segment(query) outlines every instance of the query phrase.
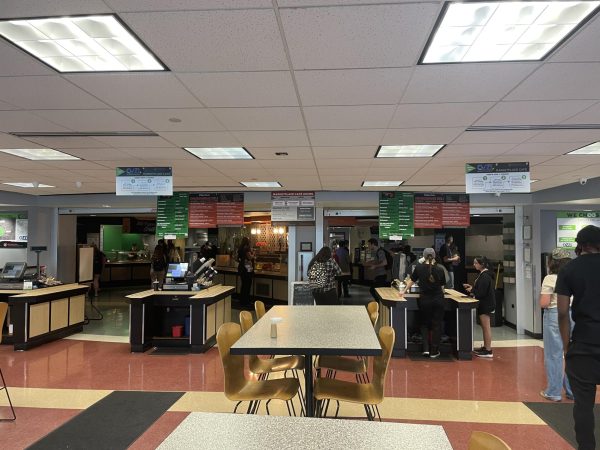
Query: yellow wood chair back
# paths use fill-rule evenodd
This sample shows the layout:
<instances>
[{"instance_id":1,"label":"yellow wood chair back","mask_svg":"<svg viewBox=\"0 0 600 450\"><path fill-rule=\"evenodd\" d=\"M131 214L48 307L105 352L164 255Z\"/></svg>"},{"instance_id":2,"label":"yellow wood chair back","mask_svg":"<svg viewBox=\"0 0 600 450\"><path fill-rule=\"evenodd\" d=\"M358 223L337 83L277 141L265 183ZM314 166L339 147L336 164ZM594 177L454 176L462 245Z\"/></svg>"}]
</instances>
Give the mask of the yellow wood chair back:
<instances>
[{"instance_id":1,"label":"yellow wood chair back","mask_svg":"<svg viewBox=\"0 0 600 450\"><path fill-rule=\"evenodd\" d=\"M248 311L241 311L239 316L241 329L242 334L245 334L253 325L254 324L252 314Z\"/></svg>"},{"instance_id":2,"label":"yellow wood chair back","mask_svg":"<svg viewBox=\"0 0 600 450\"><path fill-rule=\"evenodd\" d=\"M511 450L509 446L500 438L492 434L485 432L478 431L474 431L471 435L469 442L468 450Z\"/></svg>"},{"instance_id":3,"label":"yellow wood chair back","mask_svg":"<svg viewBox=\"0 0 600 450\"><path fill-rule=\"evenodd\" d=\"M254 304L257 320L258 320L263 317L266 313L265 305L262 301L258 300L254 302Z\"/></svg>"},{"instance_id":4,"label":"yellow wood chair back","mask_svg":"<svg viewBox=\"0 0 600 450\"><path fill-rule=\"evenodd\" d=\"M244 374L244 355L231 355L230 349L241 336L241 329L240 325L230 322L222 324L217 333L216 340L224 371L224 392L227 397L240 391L247 383Z\"/></svg>"},{"instance_id":5,"label":"yellow wood chair back","mask_svg":"<svg viewBox=\"0 0 600 450\"><path fill-rule=\"evenodd\" d=\"M4 302L0 302L0 344L2 341L2 331L6 317L8 309L8 303Z\"/></svg>"}]
</instances>

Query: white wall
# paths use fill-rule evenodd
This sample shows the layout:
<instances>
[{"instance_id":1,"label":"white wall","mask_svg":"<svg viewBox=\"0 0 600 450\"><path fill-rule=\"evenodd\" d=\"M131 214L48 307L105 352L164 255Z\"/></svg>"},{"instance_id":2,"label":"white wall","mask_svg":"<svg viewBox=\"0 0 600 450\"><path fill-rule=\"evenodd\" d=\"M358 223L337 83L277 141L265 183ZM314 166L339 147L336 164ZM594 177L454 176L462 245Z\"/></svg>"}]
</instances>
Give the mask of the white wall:
<instances>
[{"instance_id":1,"label":"white wall","mask_svg":"<svg viewBox=\"0 0 600 450\"><path fill-rule=\"evenodd\" d=\"M57 262L57 278L65 283L72 283L76 281L76 253L77 249L76 245L77 229L77 216L71 215L61 215L59 218Z\"/></svg>"}]
</instances>

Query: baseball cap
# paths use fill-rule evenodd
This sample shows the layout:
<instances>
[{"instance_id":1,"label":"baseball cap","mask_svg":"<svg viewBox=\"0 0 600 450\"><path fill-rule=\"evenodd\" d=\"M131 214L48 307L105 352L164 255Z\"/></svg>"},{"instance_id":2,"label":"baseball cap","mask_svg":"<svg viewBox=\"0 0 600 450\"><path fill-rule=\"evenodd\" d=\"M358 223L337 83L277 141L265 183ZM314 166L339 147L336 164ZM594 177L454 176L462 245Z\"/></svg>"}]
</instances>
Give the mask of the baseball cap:
<instances>
[{"instance_id":1,"label":"baseball cap","mask_svg":"<svg viewBox=\"0 0 600 450\"><path fill-rule=\"evenodd\" d=\"M571 258L571 256L570 251L564 248L556 248L551 252L552 259L556 260L563 259Z\"/></svg>"},{"instance_id":2,"label":"baseball cap","mask_svg":"<svg viewBox=\"0 0 600 450\"><path fill-rule=\"evenodd\" d=\"M435 250L432 248L425 248L423 252L423 257L426 257L430 255L434 257L435 257Z\"/></svg>"},{"instance_id":3,"label":"baseball cap","mask_svg":"<svg viewBox=\"0 0 600 450\"><path fill-rule=\"evenodd\" d=\"M593 244L595 245L600 244L600 228L596 226L592 225L588 225L583 228L577 233L576 242L581 245L588 244Z\"/></svg>"}]
</instances>

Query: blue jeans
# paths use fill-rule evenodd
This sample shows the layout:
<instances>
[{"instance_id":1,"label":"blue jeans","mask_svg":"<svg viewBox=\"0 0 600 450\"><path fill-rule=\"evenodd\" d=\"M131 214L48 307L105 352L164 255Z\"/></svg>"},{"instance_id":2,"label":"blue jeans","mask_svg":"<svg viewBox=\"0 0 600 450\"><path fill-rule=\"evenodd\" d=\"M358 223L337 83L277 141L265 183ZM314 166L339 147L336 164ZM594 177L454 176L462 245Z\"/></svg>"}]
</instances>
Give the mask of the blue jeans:
<instances>
[{"instance_id":1,"label":"blue jeans","mask_svg":"<svg viewBox=\"0 0 600 450\"><path fill-rule=\"evenodd\" d=\"M547 396L557 400L562 399L562 388L564 387L567 397L573 397L570 385L564 370L563 355L563 346L558 323L558 313L557 308L551 308L549 309L544 309L543 332L544 352L544 362L547 379L547 387L544 391Z\"/></svg>"}]
</instances>

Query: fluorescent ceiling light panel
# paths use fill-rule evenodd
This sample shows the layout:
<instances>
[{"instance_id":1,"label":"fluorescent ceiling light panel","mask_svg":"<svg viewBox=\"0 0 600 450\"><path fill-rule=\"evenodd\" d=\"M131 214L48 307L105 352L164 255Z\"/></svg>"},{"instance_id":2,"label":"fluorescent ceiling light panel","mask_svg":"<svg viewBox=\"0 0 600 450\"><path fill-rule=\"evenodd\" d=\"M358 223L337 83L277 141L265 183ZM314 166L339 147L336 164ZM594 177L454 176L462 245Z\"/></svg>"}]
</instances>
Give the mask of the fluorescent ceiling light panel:
<instances>
[{"instance_id":1,"label":"fluorescent ceiling light panel","mask_svg":"<svg viewBox=\"0 0 600 450\"><path fill-rule=\"evenodd\" d=\"M415 157L432 157L445 146L443 145L402 145L398 146L380 146L375 156L377 158Z\"/></svg>"},{"instance_id":2,"label":"fluorescent ceiling light panel","mask_svg":"<svg viewBox=\"0 0 600 450\"><path fill-rule=\"evenodd\" d=\"M567 153L567 155L600 155L600 141L588 145L586 146Z\"/></svg>"},{"instance_id":3,"label":"fluorescent ceiling light panel","mask_svg":"<svg viewBox=\"0 0 600 450\"><path fill-rule=\"evenodd\" d=\"M495 2L447 2L437 26L421 60L421 64L499 61L527 61L543 59L585 22L597 12L600 1L517 1L511 2L497 1Z\"/></svg>"},{"instance_id":4,"label":"fluorescent ceiling light panel","mask_svg":"<svg viewBox=\"0 0 600 450\"><path fill-rule=\"evenodd\" d=\"M1 184L7 185L24 188L32 188L36 187L41 188L54 188L55 186L48 185L44 184L37 184L30 182L6 182Z\"/></svg>"},{"instance_id":5,"label":"fluorescent ceiling light panel","mask_svg":"<svg viewBox=\"0 0 600 450\"><path fill-rule=\"evenodd\" d=\"M249 181L247 182L239 182L243 185L250 188L273 188L282 187L280 183L278 182L261 182Z\"/></svg>"},{"instance_id":6,"label":"fluorescent ceiling light panel","mask_svg":"<svg viewBox=\"0 0 600 450\"><path fill-rule=\"evenodd\" d=\"M223 160L235 160L254 159L252 155L243 147L236 147L232 148L183 148L200 159Z\"/></svg>"},{"instance_id":7,"label":"fluorescent ceiling light panel","mask_svg":"<svg viewBox=\"0 0 600 450\"><path fill-rule=\"evenodd\" d=\"M404 183L402 182L404 181L363 181L362 186L365 187L397 187Z\"/></svg>"},{"instance_id":8,"label":"fluorescent ceiling light panel","mask_svg":"<svg viewBox=\"0 0 600 450\"><path fill-rule=\"evenodd\" d=\"M92 16L81 16L9 20L0 21L0 35L48 65L60 72L144 71L163 71L167 69L115 15L94 15Z\"/></svg>"},{"instance_id":9,"label":"fluorescent ceiling light panel","mask_svg":"<svg viewBox=\"0 0 600 450\"><path fill-rule=\"evenodd\" d=\"M0 152L10 154L27 159L32 160L80 160L80 158L71 155L52 149L44 148L39 149L0 149Z\"/></svg>"}]
</instances>

